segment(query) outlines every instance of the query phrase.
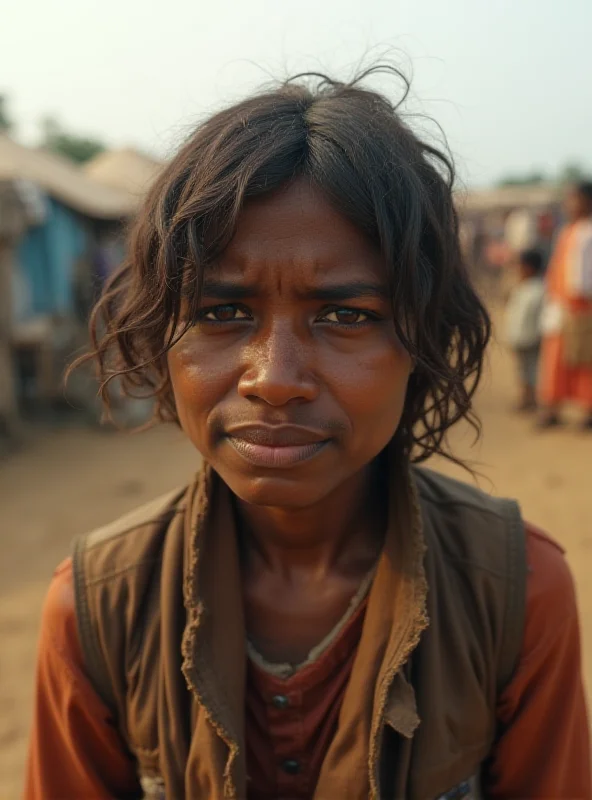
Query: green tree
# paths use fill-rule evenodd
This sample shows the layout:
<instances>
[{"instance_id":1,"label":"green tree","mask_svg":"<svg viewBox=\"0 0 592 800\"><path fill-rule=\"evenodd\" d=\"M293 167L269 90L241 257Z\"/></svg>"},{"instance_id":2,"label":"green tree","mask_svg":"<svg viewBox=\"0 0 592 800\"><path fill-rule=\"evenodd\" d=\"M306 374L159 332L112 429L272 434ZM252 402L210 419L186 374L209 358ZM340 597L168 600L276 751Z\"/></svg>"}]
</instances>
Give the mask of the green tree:
<instances>
[{"instance_id":1,"label":"green tree","mask_svg":"<svg viewBox=\"0 0 592 800\"><path fill-rule=\"evenodd\" d=\"M0 94L0 131L4 132L8 132L12 129L13 125L12 121L9 115L7 108L7 99L4 95Z\"/></svg>"},{"instance_id":2,"label":"green tree","mask_svg":"<svg viewBox=\"0 0 592 800\"><path fill-rule=\"evenodd\" d=\"M42 146L46 149L66 157L75 163L80 164L87 162L106 149L104 145L99 139L72 134L65 131L54 117L47 117L41 122L42 134Z\"/></svg>"},{"instance_id":3,"label":"green tree","mask_svg":"<svg viewBox=\"0 0 592 800\"><path fill-rule=\"evenodd\" d=\"M508 176L500 181L498 185L501 187L526 186L531 186L538 185L545 182L547 180L545 175L539 171L534 171L534 172L521 175Z\"/></svg>"},{"instance_id":4,"label":"green tree","mask_svg":"<svg viewBox=\"0 0 592 800\"><path fill-rule=\"evenodd\" d=\"M559 176L559 182L562 184L573 184L589 179L589 176L585 170L577 163L568 163L562 169Z\"/></svg>"}]
</instances>

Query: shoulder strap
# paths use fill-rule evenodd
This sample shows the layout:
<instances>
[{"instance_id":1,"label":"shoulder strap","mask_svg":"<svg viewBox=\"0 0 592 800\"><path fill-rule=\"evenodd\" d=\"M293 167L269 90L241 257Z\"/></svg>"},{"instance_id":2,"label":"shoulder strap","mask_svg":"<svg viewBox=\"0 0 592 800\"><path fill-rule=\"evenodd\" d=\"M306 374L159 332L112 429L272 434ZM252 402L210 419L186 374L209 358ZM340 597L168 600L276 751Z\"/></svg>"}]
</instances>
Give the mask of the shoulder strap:
<instances>
[{"instance_id":1,"label":"shoulder strap","mask_svg":"<svg viewBox=\"0 0 592 800\"><path fill-rule=\"evenodd\" d=\"M526 591L527 577L526 538L524 526L519 507L515 502L509 500L499 501L504 504L507 523L507 582L503 623L503 636L498 665L497 684L498 696L510 682L518 665L522 649L526 615Z\"/></svg>"},{"instance_id":2,"label":"shoulder strap","mask_svg":"<svg viewBox=\"0 0 592 800\"><path fill-rule=\"evenodd\" d=\"M73 565L75 604L79 642L82 653L86 673L93 687L103 702L116 719L117 713L117 704L112 684L104 658L102 649L97 641L96 630L93 625L86 586L84 555L90 534L78 536L75 541L73 551Z\"/></svg>"},{"instance_id":3,"label":"shoulder strap","mask_svg":"<svg viewBox=\"0 0 592 800\"><path fill-rule=\"evenodd\" d=\"M97 619L101 609L93 608L88 585L108 577L99 571L93 575L94 557L102 545L121 540L127 534L136 533L146 526L160 526L167 525L180 508L178 502L185 493L185 489L176 489L134 510L108 525L77 537L73 547L73 573L78 636L87 675L98 695L116 719L118 715L118 696L109 667L109 654L104 651L97 625ZM142 561L142 557L132 555L131 559L119 564L120 569ZM150 536L145 539L150 544Z\"/></svg>"},{"instance_id":4,"label":"shoulder strap","mask_svg":"<svg viewBox=\"0 0 592 800\"><path fill-rule=\"evenodd\" d=\"M495 671L495 681L498 696L512 679L521 655L526 617L526 599L527 567L525 530L519 506L514 500L491 497L475 487L452 479L439 473L422 468L413 470L422 496L432 501L440 508L453 505L460 509L464 508L489 512L497 522L496 529L500 535L499 566L504 575L505 590L496 594L495 620L491 620L496 634L501 625L501 640L499 647L497 663L490 665ZM467 518L464 523L470 531L471 519ZM505 559L505 570L502 564Z\"/></svg>"}]
</instances>

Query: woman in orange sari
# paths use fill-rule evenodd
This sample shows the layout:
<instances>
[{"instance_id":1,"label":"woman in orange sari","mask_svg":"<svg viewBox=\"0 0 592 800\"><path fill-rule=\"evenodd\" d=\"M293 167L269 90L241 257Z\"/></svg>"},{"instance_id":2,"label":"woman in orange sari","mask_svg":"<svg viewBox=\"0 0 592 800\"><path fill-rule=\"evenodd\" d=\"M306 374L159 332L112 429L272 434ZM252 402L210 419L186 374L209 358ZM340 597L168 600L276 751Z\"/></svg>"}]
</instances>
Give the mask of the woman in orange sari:
<instances>
[{"instance_id":1,"label":"woman in orange sari","mask_svg":"<svg viewBox=\"0 0 592 800\"><path fill-rule=\"evenodd\" d=\"M592 183L582 183L572 189L566 199L567 224L560 235L550 263L547 278L547 304L543 317L543 345L540 372L539 396L545 410L540 422L542 428L560 424L559 409L564 402L574 402L585 411L584 427L592 430Z\"/></svg>"}]
</instances>

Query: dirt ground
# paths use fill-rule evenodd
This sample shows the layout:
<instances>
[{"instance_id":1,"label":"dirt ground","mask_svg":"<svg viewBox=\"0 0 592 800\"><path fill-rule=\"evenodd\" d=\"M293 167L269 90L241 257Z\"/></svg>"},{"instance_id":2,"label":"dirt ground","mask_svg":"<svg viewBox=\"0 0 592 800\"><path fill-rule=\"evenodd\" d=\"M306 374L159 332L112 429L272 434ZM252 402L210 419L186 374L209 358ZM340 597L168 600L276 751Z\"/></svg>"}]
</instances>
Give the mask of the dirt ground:
<instances>
[{"instance_id":1,"label":"dirt ground","mask_svg":"<svg viewBox=\"0 0 592 800\"><path fill-rule=\"evenodd\" d=\"M197 466L197 455L173 428L163 428L132 436L69 428L51 432L37 432L20 452L0 462L0 649L0 797L7 800L20 796L31 707L36 643L41 602L55 565L68 554L73 535L111 520L120 514L184 482ZM475 468L485 477L478 482L492 493L518 497L526 517L552 533L565 547L578 585L588 686L592 687L592 437L570 425L542 435L533 433L531 422L509 413L513 398L513 363L499 348L492 349L487 377L477 403L485 427L482 442L474 448L466 430L459 430L452 439L458 453L471 459ZM441 468L455 474L459 470L445 466Z\"/></svg>"}]
</instances>

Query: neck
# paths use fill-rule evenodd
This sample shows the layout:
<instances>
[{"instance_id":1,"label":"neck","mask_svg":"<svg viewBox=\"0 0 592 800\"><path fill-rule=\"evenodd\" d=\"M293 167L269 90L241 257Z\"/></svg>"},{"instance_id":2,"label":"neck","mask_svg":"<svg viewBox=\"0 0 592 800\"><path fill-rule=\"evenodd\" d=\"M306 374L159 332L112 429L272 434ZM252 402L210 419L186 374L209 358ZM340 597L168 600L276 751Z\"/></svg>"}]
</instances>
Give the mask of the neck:
<instances>
[{"instance_id":1,"label":"neck","mask_svg":"<svg viewBox=\"0 0 592 800\"><path fill-rule=\"evenodd\" d=\"M254 562L280 573L307 572L320 578L331 571L358 572L367 570L375 560L382 545L387 519L387 493L383 488L378 465L374 463L347 481L319 503L302 509L254 506L238 501L239 526L242 532L243 551L247 564Z\"/></svg>"}]
</instances>

